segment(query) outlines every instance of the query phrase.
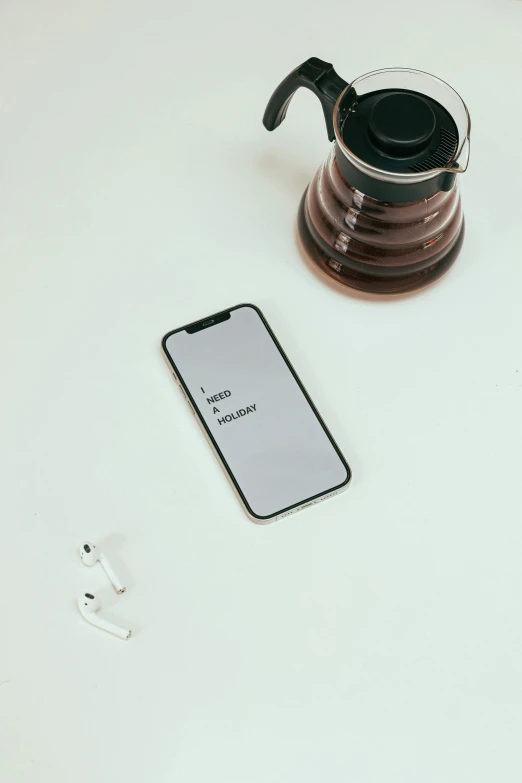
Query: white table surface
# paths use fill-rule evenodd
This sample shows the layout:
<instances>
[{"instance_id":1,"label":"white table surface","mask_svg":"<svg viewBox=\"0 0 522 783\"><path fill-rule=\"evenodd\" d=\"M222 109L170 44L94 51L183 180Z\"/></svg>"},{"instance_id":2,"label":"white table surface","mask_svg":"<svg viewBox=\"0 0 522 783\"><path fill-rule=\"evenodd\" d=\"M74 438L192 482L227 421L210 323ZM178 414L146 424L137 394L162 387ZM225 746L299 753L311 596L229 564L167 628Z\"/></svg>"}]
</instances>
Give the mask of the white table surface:
<instances>
[{"instance_id":1,"label":"white table surface","mask_svg":"<svg viewBox=\"0 0 522 783\"><path fill-rule=\"evenodd\" d=\"M1 520L0 779L5 783L143 783L323 783L512 783L522 777L521 491L522 381L521 154L522 2L344 2L185 3L162 0L4 0L0 5ZM405 65L436 73L463 94L473 118L471 164L461 183L468 230L459 261L439 283L415 296L374 299L327 282L304 261L295 239L295 216L301 193L329 149L319 102L304 90L296 96L282 128L269 135L260 123L265 104L274 87L293 67L313 55L329 60L346 80L378 67ZM353 485L344 495L270 526L248 521L162 361L160 338L168 330L245 300L262 308L353 467ZM99 593L108 615L135 630L128 644L87 626L75 607L76 596L87 588ZM76 552L84 537L104 544L130 585L123 597L114 595L99 567L87 571Z\"/></svg>"}]
</instances>

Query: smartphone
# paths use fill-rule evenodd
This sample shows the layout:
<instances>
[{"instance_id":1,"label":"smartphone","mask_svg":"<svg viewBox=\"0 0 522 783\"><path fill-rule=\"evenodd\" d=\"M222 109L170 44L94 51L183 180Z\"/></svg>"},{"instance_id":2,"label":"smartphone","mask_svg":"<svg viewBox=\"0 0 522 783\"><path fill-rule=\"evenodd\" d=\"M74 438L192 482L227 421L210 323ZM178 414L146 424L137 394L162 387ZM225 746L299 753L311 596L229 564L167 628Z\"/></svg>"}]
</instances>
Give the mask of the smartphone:
<instances>
[{"instance_id":1,"label":"smartphone","mask_svg":"<svg viewBox=\"0 0 522 783\"><path fill-rule=\"evenodd\" d=\"M347 487L351 477L350 468L260 310L252 304L242 304L170 332L163 338L162 345L174 376L231 482L249 517L256 522L270 522L339 493Z\"/></svg>"}]
</instances>

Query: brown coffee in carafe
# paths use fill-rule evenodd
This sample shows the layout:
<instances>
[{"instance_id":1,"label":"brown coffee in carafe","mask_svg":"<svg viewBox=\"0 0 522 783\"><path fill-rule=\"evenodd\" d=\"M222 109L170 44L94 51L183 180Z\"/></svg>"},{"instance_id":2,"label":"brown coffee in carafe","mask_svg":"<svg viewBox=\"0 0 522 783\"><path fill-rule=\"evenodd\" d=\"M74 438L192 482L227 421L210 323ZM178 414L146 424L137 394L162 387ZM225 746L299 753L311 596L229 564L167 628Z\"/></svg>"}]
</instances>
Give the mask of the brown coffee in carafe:
<instances>
[{"instance_id":1,"label":"brown coffee in carafe","mask_svg":"<svg viewBox=\"0 0 522 783\"><path fill-rule=\"evenodd\" d=\"M349 85L337 75L331 65L312 58L287 77L276 90L267 107L263 123L272 131L283 120L290 100L298 86L308 86L321 99L329 136L335 143L325 164L320 168L304 195L299 210L298 224L300 237L309 256L329 276L351 287L374 293L400 293L414 290L440 277L453 263L461 247L464 229L457 174L466 169L469 152L469 116L465 106L455 91L444 82L421 72L402 69L378 71L359 78Z\"/></svg>"}]
</instances>

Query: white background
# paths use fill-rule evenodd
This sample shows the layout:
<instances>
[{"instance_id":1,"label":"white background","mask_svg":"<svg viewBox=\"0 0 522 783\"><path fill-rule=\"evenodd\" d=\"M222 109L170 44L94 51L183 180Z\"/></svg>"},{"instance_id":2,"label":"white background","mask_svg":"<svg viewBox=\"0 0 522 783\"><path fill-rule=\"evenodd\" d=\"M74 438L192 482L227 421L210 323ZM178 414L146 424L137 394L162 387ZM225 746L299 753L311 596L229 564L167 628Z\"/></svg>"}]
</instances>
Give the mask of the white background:
<instances>
[{"instance_id":1,"label":"white background","mask_svg":"<svg viewBox=\"0 0 522 783\"><path fill-rule=\"evenodd\" d=\"M522 258L520 252L522 2L297 2L293 1L181 3L177 0L1 0L0 9L1 517L0 778L7 783L167 782L282 783L480 783L521 781L522 710L521 553ZM302 192L329 149L319 103L310 93L298 93L281 128L269 135L260 123L265 104L279 80L312 54L327 60L348 80L375 68L403 65L434 72L464 96L473 120L470 170L461 179L468 230L462 254L446 278L412 297L376 299L351 293L319 276L302 257L295 237L295 215ZM267 527L248 522L164 364L159 339L172 328L244 300L262 308L353 468L353 485L344 495ZM99 593L108 615L135 630L128 643L88 627L75 608L76 595L87 588ZM117 598L98 567L88 571L76 553L84 536L104 545L128 582L128 593Z\"/></svg>"}]
</instances>

